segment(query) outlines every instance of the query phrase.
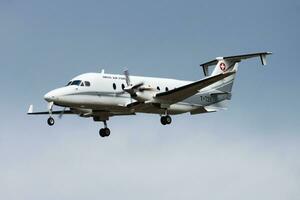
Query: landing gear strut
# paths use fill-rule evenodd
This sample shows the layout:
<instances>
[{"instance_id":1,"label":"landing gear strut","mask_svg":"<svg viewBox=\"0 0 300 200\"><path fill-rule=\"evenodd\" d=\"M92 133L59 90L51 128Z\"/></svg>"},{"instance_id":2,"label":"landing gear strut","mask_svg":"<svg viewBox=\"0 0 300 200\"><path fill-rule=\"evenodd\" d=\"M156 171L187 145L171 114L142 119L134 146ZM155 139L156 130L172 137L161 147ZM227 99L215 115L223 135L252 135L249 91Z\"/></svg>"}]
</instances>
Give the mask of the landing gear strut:
<instances>
[{"instance_id":1,"label":"landing gear strut","mask_svg":"<svg viewBox=\"0 0 300 200\"><path fill-rule=\"evenodd\" d=\"M103 122L104 124L104 128L101 128L99 131L99 135L102 137L106 137L110 135L110 130L111 129L107 128L107 124L105 119Z\"/></svg>"},{"instance_id":2,"label":"landing gear strut","mask_svg":"<svg viewBox=\"0 0 300 200\"><path fill-rule=\"evenodd\" d=\"M55 122L55 120L50 116L47 121L47 122L49 126L53 126Z\"/></svg>"},{"instance_id":3,"label":"landing gear strut","mask_svg":"<svg viewBox=\"0 0 300 200\"><path fill-rule=\"evenodd\" d=\"M172 120L172 118L168 115L164 116L161 116L161 120L160 120L162 125L164 125L171 124Z\"/></svg>"},{"instance_id":4,"label":"landing gear strut","mask_svg":"<svg viewBox=\"0 0 300 200\"><path fill-rule=\"evenodd\" d=\"M52 115L52 110L54 102L53 104L53 102L49 102L48 105L49 115L50 115L48 119L47 118L47 122L49 126L53 126L55 122L54 118L52 118L51 113Z\"/></svg>"}]
</instances>

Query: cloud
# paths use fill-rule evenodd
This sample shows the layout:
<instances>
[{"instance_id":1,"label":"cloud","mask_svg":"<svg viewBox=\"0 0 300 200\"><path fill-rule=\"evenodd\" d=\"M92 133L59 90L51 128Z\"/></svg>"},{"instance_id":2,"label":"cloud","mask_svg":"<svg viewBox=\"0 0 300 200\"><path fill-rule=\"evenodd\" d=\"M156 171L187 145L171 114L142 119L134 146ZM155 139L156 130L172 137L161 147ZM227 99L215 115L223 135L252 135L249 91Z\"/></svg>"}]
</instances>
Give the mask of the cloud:
<instances>
[{"instance_id":1,"label":"cloud","mask_svg":"<svg viewBox=\"0 0 300 200\"><path fill-rule=\"evenodd\" d=\"M42 138L30 142L35 148L20 144L27 141L10 141L10 154L0 154L4 164L0 164L1 176L0 184L1 198L8 199L119 199L232 199L296 199L300 194L299 190L300 178L299 168L300 164L298 157L299 151L299 137L295 135L288 136L277 134L266 136L253 135L244 133L228 133L226 137L218 133L210 133L206 131L199 133L195 130L184 134L181 129L162 135L161 131L154 129L144 131L140 133L132 133L133 128L129 126L129 130L113 134L111 138L101 139L97 138L93 135L84 135L82 131L64 132L51 136L55 139L42 143ZM44 133L32 132L33 136ZM116 125L115 129L123 130Z\"/></svg>"}]
</instances>

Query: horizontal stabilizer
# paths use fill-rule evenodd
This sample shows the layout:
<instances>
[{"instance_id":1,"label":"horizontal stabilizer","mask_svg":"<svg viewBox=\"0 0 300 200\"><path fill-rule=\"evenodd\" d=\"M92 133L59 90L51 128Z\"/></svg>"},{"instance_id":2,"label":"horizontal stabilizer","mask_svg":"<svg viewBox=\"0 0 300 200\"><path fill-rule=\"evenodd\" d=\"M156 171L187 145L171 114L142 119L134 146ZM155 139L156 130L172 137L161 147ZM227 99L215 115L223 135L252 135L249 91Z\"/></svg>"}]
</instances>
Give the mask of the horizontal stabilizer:
<instances>
[{"instance_id":1,"label":"horizontal stabilizer","mask_svg":"<svg viewBox=\"0 0 300 200\"><path fill-rule=\"evenodd\" d=\"M237 63L242 61L243 60L252 58L256 57L260 57L260 58L262 65L266 65L267 64L266 59L267 55L271 55L273 53L271 52L259 52L257 53L247 54L231 56L222 57L218 57L215 59L208 62L204 63L200 65L203 69L203 72L205 76L208 76L209 74L208 70L210 66L214 66L218 64L220 60L221 61L225 61L229 63Z\"/></svg>"}]
</instances>

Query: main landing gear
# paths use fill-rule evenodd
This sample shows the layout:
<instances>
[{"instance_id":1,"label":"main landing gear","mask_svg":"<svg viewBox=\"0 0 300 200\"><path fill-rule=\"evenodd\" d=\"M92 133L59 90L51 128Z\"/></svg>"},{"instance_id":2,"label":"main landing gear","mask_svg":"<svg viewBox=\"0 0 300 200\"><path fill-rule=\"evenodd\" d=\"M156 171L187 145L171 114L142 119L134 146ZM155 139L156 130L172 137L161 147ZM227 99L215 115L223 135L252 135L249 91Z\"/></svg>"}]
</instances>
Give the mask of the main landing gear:
<instances>
[{"instance_id":1,"label":"main landing gear","mask_svg":"<svg viewBox=\"0 0 300 200\"><path fill-rule=\"evenodd\" d=\"M166 125L171 124L172 120L172 118L168 115L164 116L161 116L161 119L160 120L162 125Z\"/></svg>"},{"instance_id":2,"label":"main landing gear","mask_svg":"<svg viewBox=\"0 0 300 200\"><path fill-rule=\"evenodd\" d=\"M103 121L104 125L104 128L101 128L99 131L99 135L102 137L108 137L110 134L110 130L111 129L107 128L107 124L106 121L107 120Z\"/></svg>"}]
</instances>

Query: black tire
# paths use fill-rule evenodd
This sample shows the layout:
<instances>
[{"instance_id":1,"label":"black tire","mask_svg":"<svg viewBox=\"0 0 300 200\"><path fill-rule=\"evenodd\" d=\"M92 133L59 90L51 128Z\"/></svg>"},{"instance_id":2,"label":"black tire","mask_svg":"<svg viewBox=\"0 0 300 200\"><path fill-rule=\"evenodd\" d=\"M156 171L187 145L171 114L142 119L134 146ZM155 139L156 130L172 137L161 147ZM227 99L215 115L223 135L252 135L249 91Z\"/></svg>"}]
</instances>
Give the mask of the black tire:
<instances>
[{"instance_id":1,"label":"black tire","mask_svg":"<svg viewBox=\"0 0 300 200\"><path fill-rule=\"evenodd\" d=\"M101 137L105 137L106 136L103 128L102 127L99 131L99 134Z\"/></svg>"},{"instance_id":2,"label":"black tire","mask_svg":"<svg viewBox=\"0 0 300 200\"><path fill-rule=\"evenodd\" d=\"M110 134L110 129L108 128L104 128L104 131L103 131L106 137L108 137Z\"/></svg>"},{"instance_id":3,"label":"black tire","mask_svg":"<svg viewBox=\"0 0 300 200\"><path fill-rule=\"evenodd\" d=\"M51 117L49 117L47 121L47 122L49 126L53 126L55 122L55 120Z\"/></svg>"},{"instance_id":4,"label":"black tire","mask_svg":"<svg viewBox=\"0 0 300 200\"><path fill-rule=\"evenodd\" d=\"M162 116L160 120L162 125L166 125L167 124L166 117L164 116Z\"/></svg>"},{"instance_id":5,"label":"black tire","mask_svg":"<svg viewBox=\"0 0 300 200\"><path fill-rule=\"evenodd\" d=\"M101 128L99 131L99 135L102 137L106 137L110 135L110 129L108 128Z\"/></svg>"},{"instance_id":6,"label":"black tire","mask_svg":"<svg viewBox=\"0 0 300 200\"><path fill-rule=\"evenodd\" d=\"M168 114L166 117L165 115L166 124L171 124L172 120L172 119Z\"/></svg>"}]
</instances>

